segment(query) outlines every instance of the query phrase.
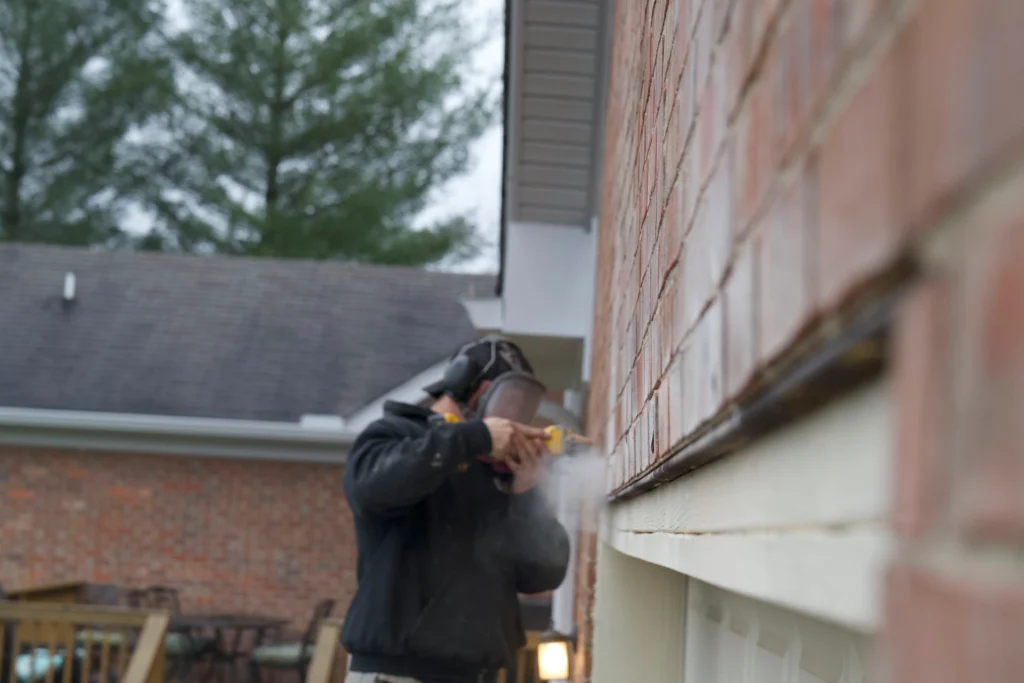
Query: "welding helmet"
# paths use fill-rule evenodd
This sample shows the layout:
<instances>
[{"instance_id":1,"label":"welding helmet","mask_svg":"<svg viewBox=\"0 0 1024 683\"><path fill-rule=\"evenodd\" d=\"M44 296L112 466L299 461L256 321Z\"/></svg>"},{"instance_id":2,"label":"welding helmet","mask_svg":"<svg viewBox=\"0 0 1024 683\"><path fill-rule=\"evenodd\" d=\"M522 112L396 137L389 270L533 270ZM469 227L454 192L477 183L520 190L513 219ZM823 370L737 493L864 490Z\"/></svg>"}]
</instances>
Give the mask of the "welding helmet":
<instances>
[{"instance_id":1,"label":"welding helmet","mask_svg":"<svg viewBox=\"0 0 1024 683\"><path fill-rule=\"evenodd\" d=\"M436 399L444 395L451 397L469 414L468 403L482 383L489 380L492 384L483 398L503 412L520 416L520 422L530 423L544 395L543 385L532 376L532 368L520 349L510 341L500 336L488 336L463 346L453 357L441 379L424 388L425 392ZM481 410L485 403L482 399L472 412L479 417L489 416ZM512 407L516 398L523 400L522 406ZM497 382L508 374L509 379ZM506 415L500 415L509 419L517 419ZM539 395L533 395L539 390Z\"/></svg>"},{"instance_id":2,"label":"welding helmet","mask_svg":"<svg viewBox=\"0 0 1024 683\"><path fill-rule=\"evenodd\" d=\"M502 417L523 424L531 425L546 394L546 386L531 375L523 372L512 371L503 374L494 379L480 399L476 413L480 418L493 417Z\"/></svg>"}]
</instances>

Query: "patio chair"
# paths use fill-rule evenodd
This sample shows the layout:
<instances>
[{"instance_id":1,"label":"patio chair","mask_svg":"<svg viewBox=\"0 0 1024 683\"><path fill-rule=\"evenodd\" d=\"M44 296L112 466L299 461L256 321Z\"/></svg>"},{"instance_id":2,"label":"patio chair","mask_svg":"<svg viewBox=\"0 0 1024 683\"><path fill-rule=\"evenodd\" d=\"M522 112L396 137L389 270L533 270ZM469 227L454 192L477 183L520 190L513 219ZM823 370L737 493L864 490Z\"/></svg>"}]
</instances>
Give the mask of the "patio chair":
<instances>
[{"instance_id":1,"label":"patio chair","mask_svg":"<svg viewBox=\"0 0 1024 683\"><path fill-rule=\"evenodd\" d=\"M170 664L169 677L172 681L179 676L187 676L192 662L209 649L215 639L206 635L195 635L171 630L167 635L165 641L165 652ZM154 585L134 592L136 596L129 596L141 601L139 606L143 608L164 610L179 616L182 612L178 589L160 585Z\"/></svg>"},{"instance_id":2,"label":"patio chair","mask_svg":"<svg viewBox=\"0 0 1024 683\"><path fill-rule=\"evenodd\" d=\"M255 647L250 654L250 669L253 683L260 683L262 669L291 670L297 672L300 682L305 680L307 667L312 656L318 630L321 622L331 616L335 605L335 600L329 599L320 602L315 606L309 623L300 641L266 644Z\"/></svg>"},{"instance_id":3,"label":"patio chair","mask_svg":"<svg viewBox=\"0 0 1024 683\"><path fill-rule=\"evenodd\" d=\"M166 586L155 585L144 589L147 597L147 603L150 608L166 610L173 614L181 614L181 609L178 589Z\"/></svg>"}]
</instances>

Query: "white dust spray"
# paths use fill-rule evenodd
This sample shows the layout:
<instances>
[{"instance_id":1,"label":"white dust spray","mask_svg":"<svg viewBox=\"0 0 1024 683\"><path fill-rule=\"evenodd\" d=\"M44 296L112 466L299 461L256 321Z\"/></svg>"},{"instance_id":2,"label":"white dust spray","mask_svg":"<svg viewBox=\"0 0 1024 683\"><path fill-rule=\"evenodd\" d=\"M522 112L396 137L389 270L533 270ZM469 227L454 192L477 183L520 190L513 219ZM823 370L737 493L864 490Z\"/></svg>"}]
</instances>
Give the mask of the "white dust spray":
<instances>
[{"instance_id":1,"label":"white dust spray","mask_svg":"<svg viewBox=\"0 0 1024 683\"><path fill-rule=\"evenodd\" d=\"M545 488L550 500L555 501L559 509L576 512L579 516L580 528L585 531L594 531L597 515L606 502L606 468L607 460L595 449L590 448L576 452L571 455L565 455L554 458L548 469L548 475L545 482Z\"/></svg>"}]
</instances>

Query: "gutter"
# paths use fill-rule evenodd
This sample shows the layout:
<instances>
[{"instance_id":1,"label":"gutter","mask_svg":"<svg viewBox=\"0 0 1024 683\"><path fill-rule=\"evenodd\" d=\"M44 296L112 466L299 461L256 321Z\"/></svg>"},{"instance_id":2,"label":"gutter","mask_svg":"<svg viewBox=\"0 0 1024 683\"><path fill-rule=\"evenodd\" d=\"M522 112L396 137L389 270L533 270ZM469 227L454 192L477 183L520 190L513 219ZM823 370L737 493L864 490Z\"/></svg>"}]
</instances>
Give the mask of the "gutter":
<instances>
[{"instance_id":1,"label":"gutter","mask_svg":"<svg viewBox=\"0 0 1024 683\"><path fill-rule=\"evenodd\" d=\"M342 428L315 428L294 423L241 420L178 417L132 414L0 407L0 444L107 451L261 460L342 464L356 435L353 430Z\"/></svg>"},{"instance_id":2,"label":"gutter","mask_svg":"<svg viewBox=\"0 0 1024 683\"><path fill-rule=\"evenodd\" d=\"M502 107L503 119L501 191L499 213L499 267L495 290L496 296L502 297L505 269L505 255L507 224L507 200L509 180L508 176L510 160L509 147L510 143L509 126L512 95L512 60L514 43L512 39L513 29L512 3L516 0L505 0L505 56L502 83L503 83L503 94Z\"/></svg>"}]
</instances>

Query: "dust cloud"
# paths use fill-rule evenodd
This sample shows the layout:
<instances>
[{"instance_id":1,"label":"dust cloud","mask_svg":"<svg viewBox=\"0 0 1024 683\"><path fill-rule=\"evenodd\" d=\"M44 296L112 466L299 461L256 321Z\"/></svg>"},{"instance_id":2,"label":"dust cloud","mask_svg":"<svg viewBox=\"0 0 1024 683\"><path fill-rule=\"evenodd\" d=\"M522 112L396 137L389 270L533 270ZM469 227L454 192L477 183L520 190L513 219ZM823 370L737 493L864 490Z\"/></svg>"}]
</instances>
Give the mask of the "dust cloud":
<instances>
[{"instance_id":1,"label":"dust cloud","mask_svg":"<svg viewBox=\"0 0 1024 683\"><path fill-rule=\"evenodd\" d=\"M559 508L580 514L580 525L583 530L592 532L596 522L596 516L607 502L606 485L606 469L607 460L595 449L589 448L575 453L557 457L550 463L545 487L551 500L556 501Z\"/></svg>"}]
</instances>

